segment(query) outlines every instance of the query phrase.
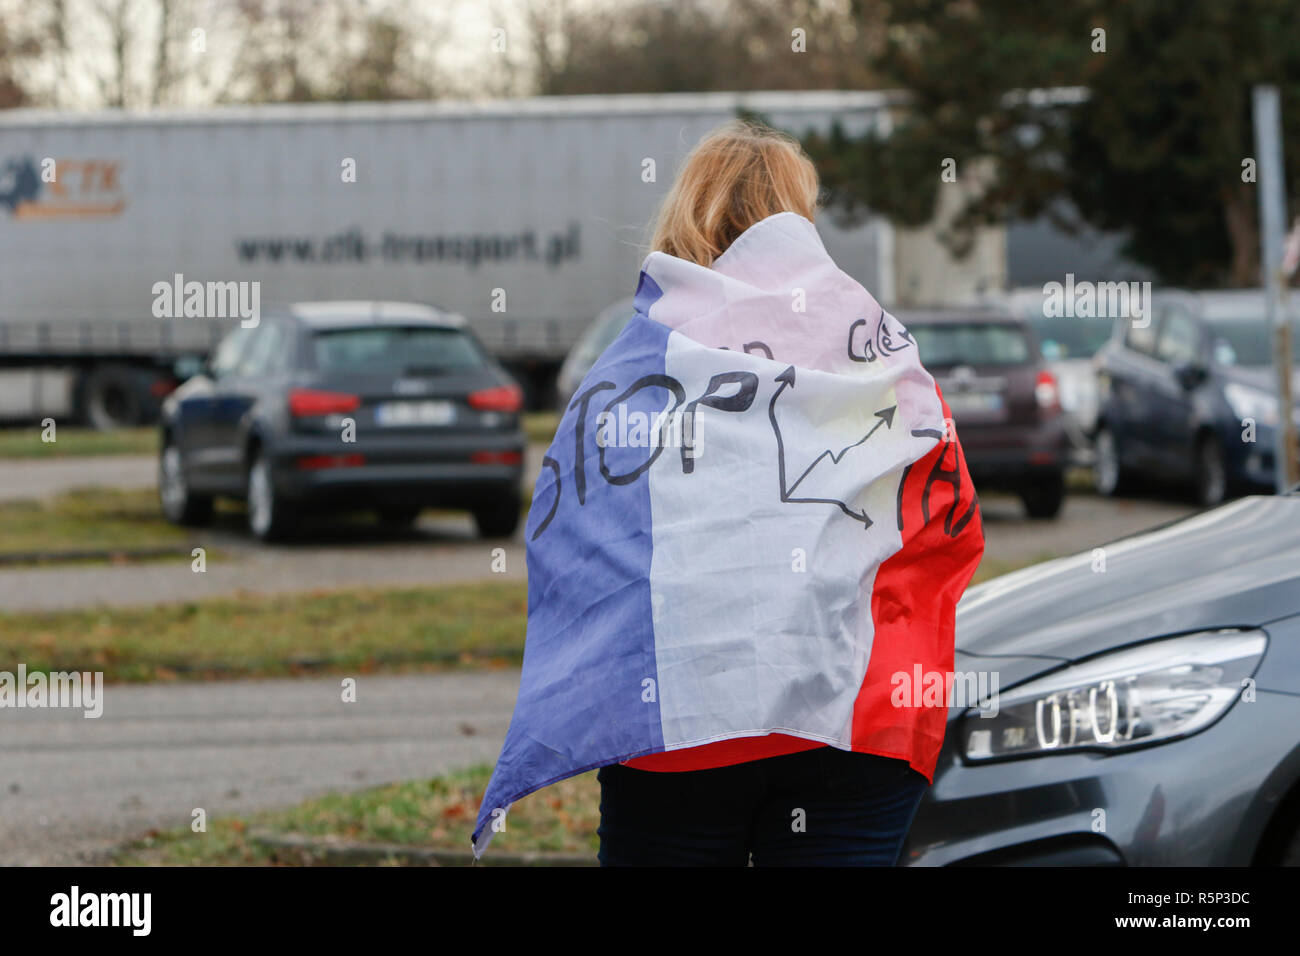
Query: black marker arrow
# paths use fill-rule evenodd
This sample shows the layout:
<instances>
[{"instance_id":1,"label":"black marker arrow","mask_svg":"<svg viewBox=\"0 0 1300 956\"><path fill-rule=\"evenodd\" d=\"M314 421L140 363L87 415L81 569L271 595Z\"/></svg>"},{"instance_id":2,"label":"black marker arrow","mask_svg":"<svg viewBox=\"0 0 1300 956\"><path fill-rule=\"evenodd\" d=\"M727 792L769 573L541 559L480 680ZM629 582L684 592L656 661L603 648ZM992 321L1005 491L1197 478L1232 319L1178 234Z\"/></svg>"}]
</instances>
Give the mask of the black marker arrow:
<instances>
[{"instance_id":1,"label":"black marker arrow","mask_svg":"<svg viewBox=\"0 0 1300 956\"><path fill-rule=\"evenodd\" d=\"M778 444L778 466L781 502L834 504L850 517L863 523L865 529L874 524L865 511L856 512L839 499L791 497L794 490L821 461L828 457L837 465L849 450L866 442L882 425L891 429L897 406L890 406L875 413L878 420L862 438L840 450L838 454L828 449L817 456L793 484L787 487L786 480L785 455L783 439L775 413L775 406L778 396L788 387L793 388L795 383L795 368L790 366L774 379L781 383L774 393L769 405L769 417Z\"/></svg>"}]
</instances>

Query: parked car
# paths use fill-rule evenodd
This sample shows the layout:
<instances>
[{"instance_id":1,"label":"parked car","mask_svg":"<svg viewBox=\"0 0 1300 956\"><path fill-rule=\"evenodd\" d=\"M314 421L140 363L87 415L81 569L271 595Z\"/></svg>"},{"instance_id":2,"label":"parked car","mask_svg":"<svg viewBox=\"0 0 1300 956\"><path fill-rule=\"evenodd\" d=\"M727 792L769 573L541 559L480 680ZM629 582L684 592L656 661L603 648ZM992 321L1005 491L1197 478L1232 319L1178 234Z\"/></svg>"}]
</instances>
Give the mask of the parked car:
<instances>
[{"instance_id":1,"label":"parked car","mask_svg":"<svg viewBox=\"0 0 1300 956\"><path fill-rule=\"evenodd\" d=\"M921 361L936 379L949 406L972 478L979 489L1002 489L1018 494L1031 518L1052 518L1060 513L1065 493L1064 475L1070 450L1063 420L1057 379L1043 359L1033 330L1025 320L1000 311L948 310L903 312L897 316L916 341Z\"/></svg>"},{"instance_id":2,"label":"parked car","mask_svg":"<svg viewBox=\"0 0 1300 956\"><path fill-rule=\"evenodd\" d=\"M1071 457L1074 464L1089 465L1093 463L1093 440L1099 408L1099 395L1094 357L1111 337L1113 322L1109 318L1053 317L1044 314L1045 296L1041 289L1017 289L1007 296L1007 305L1012 313L1026 319L1034 329L1042 356L1057 380L1064 424L1071 443Z\"/></svg>"},{"instance_id":3,"label":"parked car","mask_svg":"<svg viewBox=\"0 0 1300 956\"><path fill-rule=\"evenodd\" d=\"M1200 294L1157 302L1152 321L1143 327L1126 320L1117 320L1111 340L1098 354L1101 403L1096 438L1096 485L1101 494L1117 495L1138 476L1164 482L1190 484L1199 503L1211 507L1232 493L1273 487L1274 432L1279 416L1270 331L1261 294L1245 291ZM1300 329L1293 333L1294 358L1300 361ZM1300 409L1291 411L1300 420Z\"/></svg>"},{"instance_id":4,"label":"parked car","mask_svg":"<svg viewBox=\"0 0 1300 956\"><path fill-rule=\"evenodd\" d=\"M383 302L302 303L263 316L255 327L237 329L221 342L205 372L186 382L163 403L159 487L163 512L173 523L201 524L210 520L216 495L246 499L250 531L261 540L290 534L299 513L311 509L374 508L385 521L409 525L424 506L469 509L482 536L512 535L519 523L525 438L520 425L521 389L466 329L462 319L425 306Z\"/></svg>"},{"instance_id":5,"label":"parked car","mask_svg":"<svg viewBox=\"0 0 1300 956\"><path fill-rule=\"evenodd\" d=\"M560 369L557 379L557 405L561 413L565 410L583 379L603 352L623 330L634 314L633 299L628 297L604 309L591 323L572 347Z\"/></svg>"},{"instance_id":6,"label":"parked car","mask_svg":"<svg viewBox=\"0 0 1300 956\"><path fill-rule=\"evenodd\" d=\"M988 674L982 707L954 698L932 787L922 801L902 854L904 864L1139 865L1241 866L1255 864L1300 864L1300 493L1250 497L1078 556L1063 558L995 579L968 591L957 612L954 688L971 687L970 674Z\"/></svg>"}]
</instances>

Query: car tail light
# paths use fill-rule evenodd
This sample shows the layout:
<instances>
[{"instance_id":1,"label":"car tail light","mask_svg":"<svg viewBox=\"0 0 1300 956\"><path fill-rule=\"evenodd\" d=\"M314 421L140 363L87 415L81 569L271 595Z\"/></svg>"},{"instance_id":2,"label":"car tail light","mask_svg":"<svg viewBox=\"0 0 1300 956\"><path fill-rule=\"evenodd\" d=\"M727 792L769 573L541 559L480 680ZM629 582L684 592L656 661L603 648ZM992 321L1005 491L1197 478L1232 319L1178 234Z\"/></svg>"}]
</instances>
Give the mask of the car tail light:
<instances>
[{"instance_id":1,"label":"car tail light","mask_svg":"<svg viewBox=\"0 0 1300 956\"><path fill-rule=\"evenodd\" d=\"M308 389L292 389L289 394L289 409L292 416L296 417L319 416L334 414L345 414L359 409L361 402L359 396L351 394Z\"/></svg>"},{"instance_id":2,"label":"car tail light","mask_svg":"<svg viewBox=\"0 0 1300 956\"><path fill-rule=\"evenodd\" d=\"M506 385L477 391L469 394L467 398L468 403L472 408L483 411L508 412L518 412L522 405L522 391L517 385Z\"/></svg>"},{"instance_id":3,"label":"car tail light","mask_svg":"<svg viewBox=\"0 0 1300 956\"><path fill-rule=\"evenodd\" d=\"M477 464L498 464L513 465L522 463L522 455L520 451L509 450L505 451L478 451L471 454L471 462Z\"/></svg>"},{"instance_id":4,"label":"car tail light","mask_svg":"<svg viewBox=\"0 0 1300 956\"><path fill-rule=\"evenodd\" d=\"M173 379L169 378L159 378L152 381L149 387L150 395L156 398L161 398L166 396L175 390L177 386L177 382Z\"/></svg>"},{"instance_id":5,"label":"car tail light","mask_svg":"<svg viewBox=\"0 0 1300 956\"><path fill-rule=\"evenodd\" d=\"M296 461L296 467L300 470L318 470L337 467L354 467L364 465L365 460L363 455L352 453L353 454L301 456Z\"/></svg>"},{"instance_id":6,"label":"car tail light","mask_svg":"<svg viewBox=\"0 0 1300 956\"><path fill-rule=\"evenodd\" d=\"M1034 392L1035 398L1040 408L1047 410L1058 410L1060 407L1058 382L1055 376L1049 370L1043 370L1038 373L1035 384Z\"/></svg>"}]
</instances>

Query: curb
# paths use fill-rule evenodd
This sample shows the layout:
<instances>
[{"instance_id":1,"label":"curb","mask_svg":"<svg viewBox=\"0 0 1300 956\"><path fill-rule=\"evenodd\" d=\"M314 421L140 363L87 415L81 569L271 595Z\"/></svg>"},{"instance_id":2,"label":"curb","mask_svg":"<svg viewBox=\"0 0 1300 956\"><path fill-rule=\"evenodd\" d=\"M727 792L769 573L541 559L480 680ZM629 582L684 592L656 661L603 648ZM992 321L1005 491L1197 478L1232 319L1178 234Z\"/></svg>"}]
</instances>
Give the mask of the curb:
<instances>
[{"instance_id":1,"label":"curb","mask_svg":"<svg viewBox=\"0 0 1300 956\"><path fill-rule=\"evenodd\" d=\"M293 834L274 834L264 831L251 830L247 836L250 841L264 848L300 856L303 865L333 866L358 866L391 863L408 866L474 866L472 851L447 848L415 847L400 844L352 843L326 838L316 838ZM598 865L594 856L541 851L519 853L495 852L488 855L477 865L498 866L592 867Z\"/></svg>"}]
</instances>

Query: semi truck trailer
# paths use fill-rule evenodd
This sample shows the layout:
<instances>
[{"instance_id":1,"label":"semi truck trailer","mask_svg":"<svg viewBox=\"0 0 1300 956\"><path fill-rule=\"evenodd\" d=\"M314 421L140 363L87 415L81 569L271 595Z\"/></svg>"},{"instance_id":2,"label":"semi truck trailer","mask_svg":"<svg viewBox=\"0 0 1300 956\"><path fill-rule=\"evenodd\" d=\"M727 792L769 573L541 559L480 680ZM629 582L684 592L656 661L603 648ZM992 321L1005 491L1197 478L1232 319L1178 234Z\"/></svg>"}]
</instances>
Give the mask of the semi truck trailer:
<instances>
[{"instance_id":1,"label":"semi truck trailer","mask_svg":"<svg viewBox=\"0 0 1300 956\"><path fill-rule=\"evenodd\" d=\"M568 348L600 310L631 293L646 248L647 226L683 155L709 130L744 110L799 135L838 122L850 132L887 131L895 101L882 91L545 97L470 103L420 102L235 106L184 111L0 112L0 417L12 419L63 413L105 428L150 420L166 392L195 370L220 336L242 320L238 302L263 306L313 300L405 300L460 314L483 343L520 377L534 402L540 405ZM826 218L818 226L835 261L887 303L894 299L893 230L879 218L845 229Z\"/></svg>"}]
</instances>

